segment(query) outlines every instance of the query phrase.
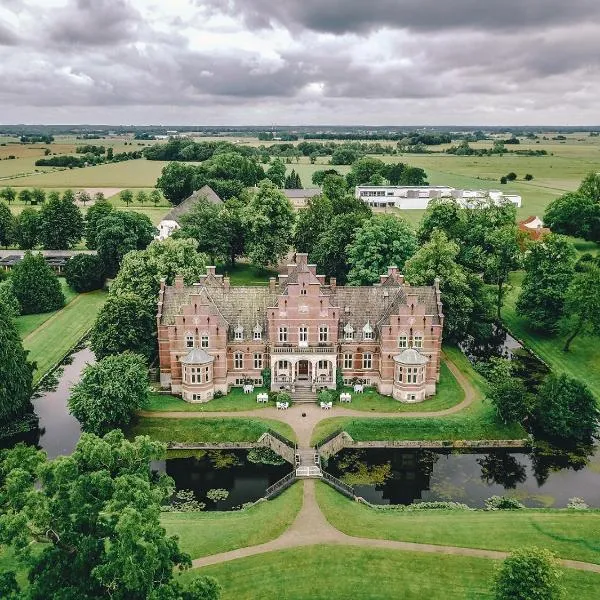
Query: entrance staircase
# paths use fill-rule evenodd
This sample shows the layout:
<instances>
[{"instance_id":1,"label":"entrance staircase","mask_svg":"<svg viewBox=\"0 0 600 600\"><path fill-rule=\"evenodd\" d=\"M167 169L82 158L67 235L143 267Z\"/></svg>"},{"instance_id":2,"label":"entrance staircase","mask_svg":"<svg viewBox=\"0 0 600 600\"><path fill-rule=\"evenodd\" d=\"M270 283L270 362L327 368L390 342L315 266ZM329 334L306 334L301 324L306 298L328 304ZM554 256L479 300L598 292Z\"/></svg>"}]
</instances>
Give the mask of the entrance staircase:
<instances>
[{"instance_id":1,"label":"entrance staircase","mask_svg":"<svg viewBox=\"0 0 600 600\"><path fill-rule=\"evenodd\" d=\"M316 448L297 448L295 456L296 470L296 477L321 477L322 475L320 464L320 458Z\"/></svg>"},{"instance_id":2,"label":"entrance staircase","mask_svg":"<svg viewBox=\"0 0 600 600\"><path fill-rule=\"evenodd\" d=\"M317 399L316 393L312 391L311 384L308 379L297 379L295 383L295 391L291 394L293 402L299 404L312 404L316 403Z\"/></svg>"}]
</instances>

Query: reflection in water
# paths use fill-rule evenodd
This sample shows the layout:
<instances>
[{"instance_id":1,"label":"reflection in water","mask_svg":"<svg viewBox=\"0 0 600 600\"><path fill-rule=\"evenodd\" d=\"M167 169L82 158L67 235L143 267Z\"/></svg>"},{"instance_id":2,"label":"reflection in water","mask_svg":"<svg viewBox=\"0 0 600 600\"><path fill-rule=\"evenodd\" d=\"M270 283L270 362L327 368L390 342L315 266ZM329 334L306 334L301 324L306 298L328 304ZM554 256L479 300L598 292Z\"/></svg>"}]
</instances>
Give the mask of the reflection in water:
<instances>
[{"instance_id":1,"label":"reflection in water","mask_svg":"<svg viewBox=\"0 0 600 600\"><path fill-rule=\"evenodd\" d=\"M590 506L600 507L600 452L566 453L547 452L543 455L523 451L497 450L486 453L447 451L384 449L355 450L347 449L329 459L327 471L354 486L356 494L375 504L409 504L415 501L460 501L474 507L483 507L485 499L493 495L510 495L518 498L528 507L550 506L565 507L572 496L583 497Z\"/></svg>"},{"instance_id":2,"label":"reflection in water","mask_svg":"<svg viewBox=\"0 0 600 600\"><path fill-rule=\"evenodd\" d=\"M255 501L264 496L266 489L291 471L293 467L288 463L277 465L252 462L247 460L248 452L244 450L224 451L211 450L207 452L198 452L196 457L168 459L161 464L153 463L153 468L166 474L173 478L177 489L188 489L194 491L194 497L206 504L206 510L231 510L239 507L245 503ZM226 489L229 493L226 499L213 501L206 497L210 489Z\"/></svg>"}]
</instances>

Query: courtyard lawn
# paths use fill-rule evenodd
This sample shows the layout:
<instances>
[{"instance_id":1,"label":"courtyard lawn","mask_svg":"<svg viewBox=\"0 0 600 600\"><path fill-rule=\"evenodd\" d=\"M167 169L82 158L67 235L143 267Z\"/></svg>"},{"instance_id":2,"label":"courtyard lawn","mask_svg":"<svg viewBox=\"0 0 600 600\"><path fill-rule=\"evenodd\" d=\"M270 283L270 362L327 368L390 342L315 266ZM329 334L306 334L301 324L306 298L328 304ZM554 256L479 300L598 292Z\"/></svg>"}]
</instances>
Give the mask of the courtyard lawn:
<instances>
[{"instance_id":1,"label":"courtyard lawn","mask_svg":"<svg viewBox=\"0 0 600 600\"><path fill-rule=\"evenodd\" d=\"M548 364L555 373L565 373L586 383L600 403L600 336L578 336L571 345L569 352L564 352L563 347L566 335L545 335L532 331L527 325L527 320L517 314L515 306L520 291L524 273L517 272L512 274L510 280L512 287L506 297L502 313L502 320L511 333Z\"/></svg>"},{"instance_id":2,"label":"courtyard lawn","mask_svg":"<svg viewBox=\"0 0 600 600\"><path fill-rule=\"evenodd\" d=\"M139 417L129 432L130 437L141 435L148 435L157 441L168 442L212 443L235 442L255 442L265 432L271 429L290 440L295 441L295 434L289 425L270 419L246 418L214 418L190 419Z\"/></svg>"},{"instance_id":3,"label":"courtyard lawn","mask_svg":"<svg viewBox=\"0 0 600 600\"><path fill-rule=\"evenodd\" d=\"M204 403L189 403L180 398L175 396L156 393L150 393L150 405L148 410L159 412L169 412L173 411L190 412L208 412L229 411L234 412L261 409L270 406L274 406L274 403L258 403L255 398L258 393L266 391L265 389L256 387L252 394L244 394L242 388L235 387L225 396L214 399Z\"/></svg>"},{"instance_id":4,"label":"courtyard lawn","mask_svg":"<svg viewBox=\"0 0 600 600\"><path fill-rule=\"evenodd\" d=\"M346 417L337 417L323 420L317 424L312 435L312 444L317 443L337 430L346 430L356 441L417 440L473 440L496 439L521 439L527 436L521 425L505 425L497 421L496 416L491 405L484 400L486 381L473 370L467 359L457 348L445 347L444 352L453 363L469 380L476 392L476 397L470 406L456 413L444 417L378 418L366 419Z\"/></svg>"},{"instance_id":5,"label":"courtyard lawn","mask_svg":"<svg viewBox=\"0 0 600 600\"><path fill-rule=\"evenodd\" d=\"M243 547L264 543L278 537L292 524L302 505L302 484L295 484L271 501L262 501L247 509L238 511L215 511L184 513L162 513L161 522L169 535L178 535L180 542L180 548L194 558L228 551Z\"/></svg>"},{"instance_id":6,"label":"courtyard lawn","mask_svg":"<svg viewBox=\"0 0 600 600\"><path fill-rule=\"evenodd\" d=\"M221 600L263 600L277 598L288 600L324 600L354 598L364 600L388 600L395 598L406 600L492 600L491 585L496 561L480 558L334 545L319 545L266 553L182 573L179 577L188 581L197 576L214 576L223 588ZM581 600L596 600L600 584L600 574L564 569L561 583L567 590L566 598Z\"/></svg>"},{"instance_id":7,"label":"courtyard lawn","mask_svg":"<svg viewBox=\"0 0 600 600\"><path fill-rule=\"evenodd\" d=\"M21 338L25 337L31 333L59 311L49 311L51 312L26 315L19 316L15 321ZM61 284L61 288L65 297L65 306L69 304L73 299L77 297L77 293L67 284L65 278L58 278Z\"/></svg>"},{"instance_id":8,"label":"courtyard lawn","mask_svg":"<svg viewBox=\"0 0 600 600\"><path fill-rule=\"evenodd\" d=\"M277 277L277 272L273 270L263 268L247 263L236 263L235 266L228 265L220 265L216 268L218 273L229 276L231 281L231 285L238 286L261 285L268 285L270 277Z\"/></svg>"},{"instance_id":9,"label":"courtyard lawn","mask_svg":"<svg viewBox=\"0 0 600 600\"><path fill-rule=\"evenodd\" d=\"M28 360L36 362L36 369L34 375L34 383L36 383L53 367L82 339L92 326L97 314L106 300L107 294L103 291L100 290L79 295L61 310L53 314L38 327L23 339L24 348L29 351Z\"/></svg>"},{"instance_id":10,"label":"courtyard lawn","mask_svg":"<svg viewBox=\"0 0 600 600\"><path fill-rule=\"evenodd\" d=\"M440 379L435 396L421 403L413 404L402 403L390 397L379 394L376 389L369 388L363 393L356 395L350 387L343 390L351 393L352 399L351 404L341 403L337 400L335 404L355 410L385 412L396 413L396 412L419 411L425 412L447 409L460 403L464 398L464 392L444 362L441 362Z\"/></svg>"},{"instance_id":11,"label":"courtyard lawn","mask_svg":"<svg viewBox=\"0 0 600 600\"><path fill-rule=\"evenodd\" d=\"M351 536L507 551L520 546L535 545L549 549L562 558L600 564L600 510L583 511L542 509L530 509L510 511L471 511L425 510L418 512L404 512L391 509L377 509L350 500L322 482L317 482L317 500L327 519L334 527Z\"/></svg>"}]
</instances>

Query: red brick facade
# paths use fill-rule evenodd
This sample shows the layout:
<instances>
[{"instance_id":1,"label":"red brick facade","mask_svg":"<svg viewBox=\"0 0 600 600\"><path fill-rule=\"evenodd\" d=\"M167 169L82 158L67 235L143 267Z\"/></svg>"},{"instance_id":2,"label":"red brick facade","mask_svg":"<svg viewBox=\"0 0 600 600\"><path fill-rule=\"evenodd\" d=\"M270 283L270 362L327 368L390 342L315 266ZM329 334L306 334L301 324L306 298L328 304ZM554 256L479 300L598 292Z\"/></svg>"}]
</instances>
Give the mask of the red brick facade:
<instances>
[{"instance_id":1,"label":"red brick facade","mask_svg":"<svg viewBox=\"0 0 600 600\"><path fill-rule=\"evenodd\" d=\"M287 274L271 280L269 286L231 286L228 278L215 274L215 267L209 267L199 283L185 287L181 278L177 278L174 286L161 285L157 314L161 385L191 401L206 401L213 397L215 391L227 392L231 386L240 385L248 379L261 383L263 367L271 369L271 389L294 388L302 383L316 389L323 387L335 388L338 370L347 384L358 378L382 392L404 402L418 402L435 393L439 372L443 317L438 287L410 287L395 267L390 267L377 285L365 287L337 286L333 277L327 285L324 276L317 275L315 265L308 264L306 254L296 254L296 264L289 265Z\"/></svg>"}]
</instances>

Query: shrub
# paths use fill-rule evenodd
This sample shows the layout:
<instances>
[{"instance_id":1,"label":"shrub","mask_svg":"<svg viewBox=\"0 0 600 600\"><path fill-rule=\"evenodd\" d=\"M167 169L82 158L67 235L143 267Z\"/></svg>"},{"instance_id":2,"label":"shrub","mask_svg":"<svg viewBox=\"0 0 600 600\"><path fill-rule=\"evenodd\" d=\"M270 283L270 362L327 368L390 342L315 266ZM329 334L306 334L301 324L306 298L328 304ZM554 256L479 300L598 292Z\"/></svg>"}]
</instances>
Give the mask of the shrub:
<instances>
[{"instance_id":1,"label":"shrub","mask_svg":"<svg viewBox=\"0 0 600 600\"><path fill-rule=\"evenodd\" d=\"M318 397L318 401L321 402L326 403L333 402L334 398L334 395L331 391L327 389L322 389L324 390L319 391L317 397Z\"/></svg>"},{"instance_id":2,"label":"shrub","mask_svg":"<svg viewBox=\"0 0 600 600\"><path fill-rule=\"evenodd\" d=\"M222 391L218 390L216 391L215 391L213 395L213 399L217 399L222 397L225 395Z\"/></svg>"},{"instance_id":3,"label":"shrub","mask_svg":"<svg viewBox=\"0 0 600 600\"><path fill-rule=\"evenodd\" d=\"M279 392L277 396L277 401L281 402L282 403L286 403L286 402L291 405L292 403L292 399L290 394L286 392Z\"/></svg>"},{"instance_id":4,"label":"shrub","mask_svg":"<svg viewBox=\"0 0 600 600\"><path fill-rule=\"evenodd\" d=\"M589 508L588 504L581 498L579 497L574 497L569 499L567 506L567 508L571 509L580 510L585 510Z\"/></svg>"},{"instance_id":5,"label":"shrub","mask_svg":"<svg viewBox=\"0 0 600 600\"><path fill-rule=\"evenodd\" d=\"M522 509L526 507L516 499L508 496L498 496L494 495L485 501L485 509L490 511L499 510L513 510Z\"/></svg>"}]
</instances>

